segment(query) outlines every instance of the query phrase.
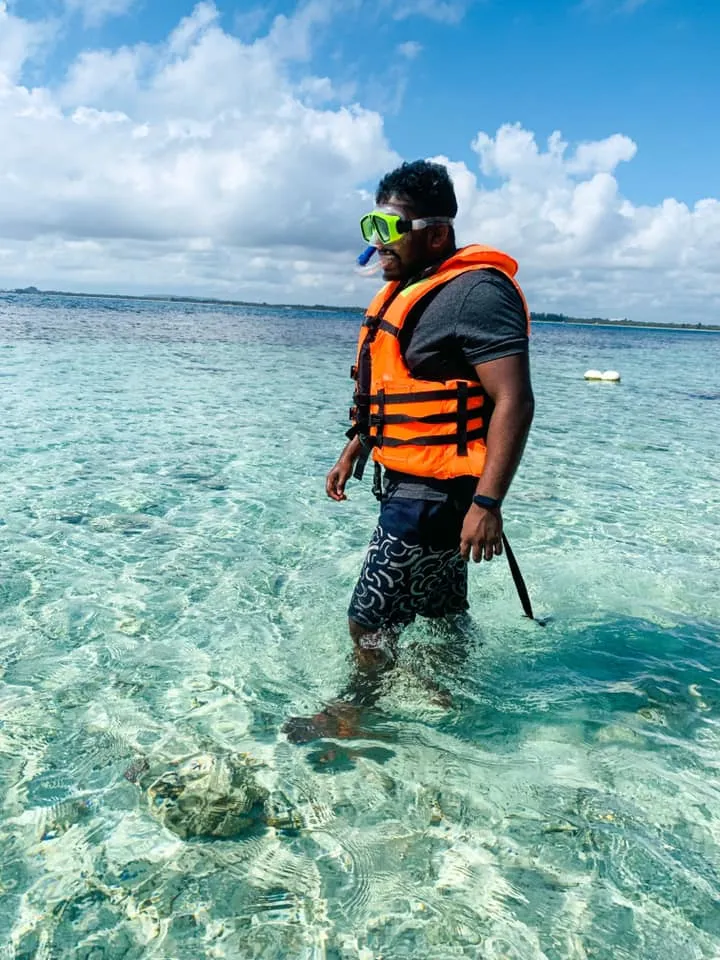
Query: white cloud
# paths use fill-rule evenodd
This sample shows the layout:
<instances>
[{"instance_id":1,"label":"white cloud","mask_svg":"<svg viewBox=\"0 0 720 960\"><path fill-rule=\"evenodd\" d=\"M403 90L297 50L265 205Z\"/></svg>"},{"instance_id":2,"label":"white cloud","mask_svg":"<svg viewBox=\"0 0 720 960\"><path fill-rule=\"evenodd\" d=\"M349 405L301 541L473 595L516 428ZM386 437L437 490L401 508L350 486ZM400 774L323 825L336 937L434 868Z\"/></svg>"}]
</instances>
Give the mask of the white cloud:
<instances>
[{"instance_id":1,"label":"white cloud","mask_svg":"<svg viewBox=\"0 0 720 960\"><path fill-rule=\"evenodd\" d=\"M46 43L50 41L54 33L54 27L49 21L30 22L10 13L6 0L0 0L0 90L4 83L18 81L25 62Z\"/></svg>"},{"instance_id":2,"label":"white cloud","mask_svg":"<svg viewBox=\"0 0 720 960\"><path fill-rule=\"evenodd\" d=\"M397 49L402 56L408 60L415 60L423 50L423 46L417 41L408 41L399 45Z\"/></svg>"},{"instance_id":3,"label":"white cloud","mask_svg":"<svg viewBox=\"0 0 720 960\"><path fill-rule=\"evenodd\" d=\"M522 272L536 308L605 316L633 316L638 319L688 319L709 321L720 316L720 201L703 199L691 208L671 198L654 207L635 206L621 195L614 171L618 164L633 159L637 146L626 137L615 135L598 142L581 144L571 154L558 133L551 136L545 150L540 149L533 135L518 125L505 125L493 136L480 132L474 143L482 171L503 181L494 189L483 188L465 164L451 164L461 206L458 228L461 240L477 239L509 249L521 262Z\"/></svg>"},{"instance_id":4,"label":"white cloud","mask_svg":"<svg viewBox=\"0 0 720 960\"><path fill-rule=\"evenodd\" d=\"M423 17L439 22L454 24L458 23L463 19L468 4L459 0L407 0L407 2L400 2L397 6L393 5L393 17L398 20L403 20L418 16Z\"/></svg>"},{"instance_id":5,"label":"white cloud","mask_svg":"<svg viewBox=\"0 0 720 960\"><path fill-rule=\"evenodd\" d=\"M99 25L108 19L126 14L137 0L65 0L65 4L69 12L77 13L81 15L86 26L94 27Z\"/></svg>"},{"instance_id":6,"label":"white cloud","mask_svg":"<svg viewBox=\"0 0 720 960\"><path fill-rule=\"evenodd\" d=\"M123 113L119 111L101 111L94 108L82 106L76 109L71 118L75 124L96 127L112 123L119 123L128 122L129 118Z\"/></svg>"},{"instance_id":7,"label":"white cloud","mask_svg":"<svg viewBox=\"0 0 720 960\"><path fill-rule=\"evenodd\" d=\"M182 56L187 54L207 29L216 23L219 17L219 12L213 3L204 0L198 3L191 14L183 19L171 34L167 45L168 53L172 56Z\"/></svg>"},{"instance_id":8,"label":"white cloud","mask_svg":"<svg viewBox=\"0 0 720 960\"><path fill-rule=\"evenodd\" d=\"M56 87L29 89L19 82L21 68L38 38L34 27L0 8L0 57L6 77L0 90L0 284L122 291L183 292L273 301L364 302L373 284L355 277L351 264L358 249L357 218L371 200L363 188L400 160L386 140L382 116L351 101L353 94L306 68L315 36L328 22L330 3L314 0L294 17L277 18L263 37L245 44L222 29L214 5L201 2L162 43L82 53ZM622 195L615 175L620 164L634 161L636 144L621 134L572 146L555 132L543 146L520 125L505 125L493 134L480 132L473 142L477 164L448 161L460 199L459 237L499 245L518 257L532 308L641 319L715 320L720 310L720 203L711 197L690 207L670 198L655 206L638 206Z\"/></svg>"},{"instance_id":9,"label":"white cloud","mask_svg":"<svg viewBox=\"0 0 720 960\"><path fill-rule=\"evenodd\" d=\"M479 133L473 143L473 148L479 156L481 169L486 176L495 176L527 184L531 183L546 184L557 181L563 181L569 174L576 175L599 173L612 173L620 163L630 161L637 153L637 145L625 135L615 134L603 140L579 144L571 156L567 157L568 145L557 130L548 138L547 151L541 151L532 132L522 128L520 124L506 124L500 128L494 138L483 132Z\"/></svg>"},{"instance_id":10,"label":"white cloud","mask_svg":"<svg viewBox=\"0 0 720 960\"><path fill-rule=\"evenodd\" d=\"M589 143L583 143L578 146L573 159L568 165L569 172L580 174L598 172L613 172L620 162L627 162L633 159L637 151L637 145L629 138L618 133L603 140Z\"/></svg>"},{"instance_id":11,"label":"white cloud","mask_svg":"<svg viewBox=\"0 0 720 960\"><path fill-rule=\"evenodd\" d=\"M310 57L312 36L318 27L329 22L335 14L339 14L345 4L334 0L306 0L298 8L294 16L288 17L282 14L276 17L265 41L265 45L270 53L284 60L305 60Z\"/></svg>"},{"instance_id":12,"label":"white cloud","mask_svg":"<svg viewBox=\"0 0 720 960\"><path fill-rule=\"evenodd\" d=\"M132 284L140 288L267 291L269 283L281 299L292 288L295 262L312 260L319 283L336 272L335 263L349 263L355 246L356 220L367 201L358 186L399 161L386 142L381 116L349 102L323 108L318 102L337 102L342 96L327 78L306 76L292 83L285 66L308 56L311 32L328 17L327 6L313 1L295 18L277 18L265 38L247 45L221 30L213 4L202 3L175 29L164 44L82 54L56 89L30 90L15 83L0 100L0 246L5 252L0 265L3 283L30 282L31 277L63 286ZM256 275L250 265L256 255L269 257L273 264Z\"/></svg>"},{"instance_id":13,"label":"white cloud","mask_svg":"<svg viewBox=\"0 0 720 960\"><path fill-rule=\"evenodd\" d=\"M257 36L268 21L270 14L267 8L260 6L237 12L234 17L234 33L244 40L252 40Z\"/></svg>"}]
</instances>

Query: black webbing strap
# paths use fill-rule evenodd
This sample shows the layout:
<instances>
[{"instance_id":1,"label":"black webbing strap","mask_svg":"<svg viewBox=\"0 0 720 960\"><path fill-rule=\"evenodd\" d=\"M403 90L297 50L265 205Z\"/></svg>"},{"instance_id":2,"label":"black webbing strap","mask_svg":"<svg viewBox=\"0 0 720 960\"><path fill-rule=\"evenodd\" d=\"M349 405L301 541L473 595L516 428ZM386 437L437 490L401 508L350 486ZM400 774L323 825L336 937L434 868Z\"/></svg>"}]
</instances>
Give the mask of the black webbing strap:
<instances>
[{"instance_id":1,"label":"black webbing strap","mask_svg":"<svg viewBox=\"0 0 720 960\"><path fill-rule=\"evenodd\" d=\"M384 438L383 436L385 420L385 393L384 389L379 389L377 396L378 413L375 415L376 419L375 424L377 428L377 432L374 438L374 442L378 447L382 447ZM371 423L373 422L371 414Z\"/></svg>"},{"instance_id":2,"label":"black webbing strap","mask_svg":"<svg viewBox=\"0 0 720 960\"><path fill-rule=\"evenodd\" d=\"M358 480L362 480L364 473L365 467L369 458L373 444L370 438L359 433L356 435L360 438L361 449L356 461L353 473L353 477Z\"/></svg>"},{"instance_id":3,"label":"black webbing strap","mask_svg":"<svg viewBox=\"0 0 720 960\"><path fill-rule=\"evenodd\" d=\"M374 496L378 501L382 501L383 494L382 487L382 470L381 466L378 462L374 462L374 470L372 492Z\"/></svg>"},{"instance_id":4,"label":"black webbing strap","mask_svg":"<svg viewBox=\"0 0 720 960\"><path fill-rule=\"evenodd\" d=\"M543 626L545 626L545 621L535 619L528 591L515 556L504 533L502 534L502 540L505 551L512 576L525 616Z\"/></svg>"},{"instance_id":5,"label":"black webbing strap","mask_svg":"<svg viewBox=\"0 0 720 960\"><path fill-rule=\"evenodd\" d=\"M363 326L376 330L381 330L393 336L398 337L400 333L400 328L397 327L385 320L381 317L367 317L364 322Z\"/></svg>"},{"instance_id":6,"label":"black webbing strap","mask_svg":"<svg viewBox=\"0 0 720 960\"><path fill-rule=\"evenodd\" d=\"M357 427L360 436L369 434L370 403L377 401L370 393L372 382L371 359L371 346L375 339L380 328L390 327L393 332L397 329L384 321L385 314L402 289L399 285L392 293L382 306L377 315L371 316L366 315L363 325L368 331L361 344L356 365L351 366L351 377L357 382L353 397L354 406L351 412L351 418ZM363 470L368 454L361 463L358 479L362 477Z\"/></svg>"},{"instance_id":7,"label":"black webbing strap","mask_svg":"<svg viewBox=\"0 0 720 960\"><path fill-rule=\"evenodd\" d=\"M458 442L458 433L449 434L426 437L416 437L404 440L385 436L382 444L386 447L419 446L433 446L456 445ZM465 438L467 442L484 438L487 433L484 426L467 431Z\"/></svg>"},{"instance_id":8,"label":"black webbing strap","mask_svg":"<svg viewBox=\"0 0 720 960\"><path fill-rule=\"evenodd\" d=\"M380 328L396 336L400 330L384 320L384 315L402 290L399 285L385 302L376 316L366 316L363 325L369 329L361 347L358 365L351 368L351 374L357 385L354 395L355 424L351 429L360 440L361 450L355 464L353 475L355 479L361 480L375 440L368 435L370 415L370 402L377 402L377 397L371 397L368 392L362 392L362 388L369 391L372 380L370 361L370 347ZM381 482L381 475L379 471L379 464L375 464L373 493ZM366 383L360 383L364 378Z\"/></svg>"},{"instance_id":9,"label":"black webbing strap","mask_svg":"<svg viewBox=\"0 0 720 960\"><path fill-rule=\"evenodd\" d=\"M433 402L443 400L449 400L458 398L458 391L455 387L446 389L423 391L418 393L394 394L385 397L385 404ZM356 402L365 403L377 403L377 395L369 395L362 393L356 393L355 398ZM467 398L483 396L485 391L480 385L467 387Z\"/></svg>"},{"instance_id":10,"label":"black webbing strap","mask_svg":"<svg viewBox=\"0 0 720 960\"><path fill-rule=\"evenodd\" d=\"M385 425L407 424L411 423L434 424L457 423L457 413L451 412L449 413L440 413L421 416L415 416L407 414L384 414L383 419ZM478 409L469 412L467 419L468 421L483 420L484 413L482 409ZM371 414L370 419L371 426L377 426L378 414Z\"/></svg>"},{"instance_id":11,"label":"black webbing strap","mask_svg":"<svg viewBox=\"0 0 720 960\"><path fill-rule=\"evenodd\" d=\"M458 395L457 404L457 450L458 456L468 456L468 386L466 382L460 381L457 386Z\"/></svg>"}]
</instances>

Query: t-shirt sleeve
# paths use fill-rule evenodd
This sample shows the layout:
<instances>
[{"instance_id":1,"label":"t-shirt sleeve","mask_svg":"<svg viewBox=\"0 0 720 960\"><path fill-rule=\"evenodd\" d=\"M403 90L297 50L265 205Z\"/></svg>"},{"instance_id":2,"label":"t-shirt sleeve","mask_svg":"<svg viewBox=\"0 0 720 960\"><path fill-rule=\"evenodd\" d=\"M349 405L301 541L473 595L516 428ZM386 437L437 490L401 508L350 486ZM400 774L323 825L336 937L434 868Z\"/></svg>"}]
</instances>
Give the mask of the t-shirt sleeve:
<instances>
[{"instance_id":1,"label":"t-shirt sleeve","mask_svg":"<svg viewBox=\"0 0 720 960\"><path fill-rule=\"evenodd\" d=\"M465 359L471 364L475 365L508 356L528 352L527 320L522 300L513 283L501 273L489 270L481 270L469 275L470 283L457 315L455 334Z\"/></svg>"}]
</instances>

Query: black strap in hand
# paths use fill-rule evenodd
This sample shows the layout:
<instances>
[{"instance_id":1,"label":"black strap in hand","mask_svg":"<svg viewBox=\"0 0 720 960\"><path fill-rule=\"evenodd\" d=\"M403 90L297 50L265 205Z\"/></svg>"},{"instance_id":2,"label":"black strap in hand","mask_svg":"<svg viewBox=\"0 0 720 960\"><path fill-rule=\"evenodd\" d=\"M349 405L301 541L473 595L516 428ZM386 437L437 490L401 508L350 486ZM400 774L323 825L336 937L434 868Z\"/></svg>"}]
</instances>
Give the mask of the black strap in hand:
<instances>
[{"instance_id":1,"label":"black strap in hand","mask_svg":"<svg viewBox=\"0 0 720 960\"><path fill-rule=\"evenodd\" d=\"M534 616L528 591L515 556L504 533L502 533L502 540L505 550L515 586L524 611L525 616L543 626L545 626L545 621L537 620Z\"/></svg>"}]
</instances>

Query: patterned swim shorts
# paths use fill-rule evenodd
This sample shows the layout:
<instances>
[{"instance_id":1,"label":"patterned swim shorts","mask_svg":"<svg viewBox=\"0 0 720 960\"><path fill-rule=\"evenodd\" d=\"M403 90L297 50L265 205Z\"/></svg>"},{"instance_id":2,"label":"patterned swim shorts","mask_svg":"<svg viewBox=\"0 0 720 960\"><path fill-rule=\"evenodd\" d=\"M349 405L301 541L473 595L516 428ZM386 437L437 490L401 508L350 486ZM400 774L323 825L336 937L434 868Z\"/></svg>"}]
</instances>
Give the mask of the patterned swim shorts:
<instances>
[{"instance_id":1,"label":"patterned swim shorts","mask_svg":"<svg viewBox=\"0 0 720 960\"><path fill-rule=\"evenodd\" d=\"M460 535L468 504L449 499L443 502L394 497L383 500L379 521L372 538L348 611L350 619L371 630L406 626L418 616L435 618L461 614L467 610L467 565L459 554Z\"/></svg>"}]
</instances>

